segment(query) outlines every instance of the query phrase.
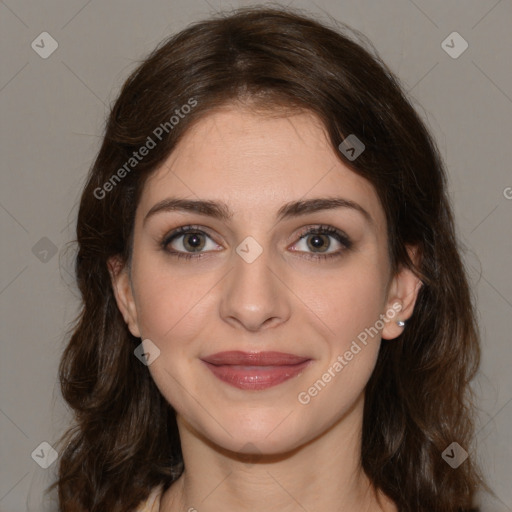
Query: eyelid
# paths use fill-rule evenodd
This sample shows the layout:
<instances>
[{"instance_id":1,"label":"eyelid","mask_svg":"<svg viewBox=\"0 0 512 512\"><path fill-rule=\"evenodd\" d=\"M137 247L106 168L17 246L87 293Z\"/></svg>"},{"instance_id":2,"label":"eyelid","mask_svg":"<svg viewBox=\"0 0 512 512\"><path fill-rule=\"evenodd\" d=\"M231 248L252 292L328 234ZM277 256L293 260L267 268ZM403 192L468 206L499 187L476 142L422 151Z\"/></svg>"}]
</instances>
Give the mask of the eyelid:
<instances>
[{"instance_id":1,"label":"eyelid","mask_svg":"<svg viewBox=\"0 0 512 512\"><path fill-rule=\"evenodd\" d=\"M195 233L197 232L205 235L213 241L218 245L221 245L217 243L209 232L210 230L204 226L198 225L184 225L173 229L162 237L160 243L164 249L168 245L173 241L178 238L190 232Z\"/></svg>"},{"instance_id":2,"label":"eyelid","mask_svg":"<svg viewBox=\"0 0 512 512\"><path fill-rule=\"evenodd\" d=\"M329 225L325 225L313 225L304 227L301 232L297 241L293 245L297 244L302 240L311 235L318 234L325 235L335 239L343 248L329 252L319 252L317 253L313 252L295 251L308 255L305 257L316 259L340 256L346 251L351 249L353 245L351 238L342 230Z\"/></svg>"},{"instance_id":3,"label":"eyelid","mask_svg":"<svg viewBox=\"0 0 512 512\"><path fill-rule=\"evenodd\" d=\"M313 234L317 233L331 235L335 237L339 237L341 240L341 242L345 242L348 244L352 244L350 237L342 230L330 225L324 224L312 224L302 228L301 233L298 235L301 239L309 234Z\"/></svg>"}]
</instances>

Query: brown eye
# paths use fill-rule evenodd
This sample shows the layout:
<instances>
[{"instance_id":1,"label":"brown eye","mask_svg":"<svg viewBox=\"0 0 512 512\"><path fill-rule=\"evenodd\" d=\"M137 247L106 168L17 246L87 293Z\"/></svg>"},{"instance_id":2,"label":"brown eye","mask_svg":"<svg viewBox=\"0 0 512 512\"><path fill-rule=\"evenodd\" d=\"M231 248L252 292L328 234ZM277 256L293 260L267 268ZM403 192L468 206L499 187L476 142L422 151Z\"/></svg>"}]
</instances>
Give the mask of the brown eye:
<instances>
[{"instance_id":1,"label":"brown eye","mask_svg":"<svg viewBox=\"0 0 512 512\"><path fill-rule=\"evenodd\" d=\"M191 252L195 252L199 251L203 249L205 245L204 236L200 233L186 233L188 234L182 235L183 239L182 243L186 250Z\"/></svg>"},{"instance_id":2,"label":"brown eye","mask_svg":"<svg viewBox=\"0 0 512 512\"><path fill-rule=\"evenodd\" d=\"M325 252L329 247L331 243L329 239L329 236L321 234L306 235L307 243L308 247L314 251L318 250L321 252Z\"/></svg>"},{"instance_id":3,"label":"brown eye","mask_svg":"<svg viewBox=\"0 0 512 512\"><path fill-rule=\"evenodd\" d=\"M200 257L211 251L218 250L219 246L212 240L210 236L198 227L194 226L182 226L163 238L160 244L163 249L173 256L186 257Z\"/></svg>"},{"instance_id":4,"label":"brown eye","mask_svg":"<svg viewBox=\"0 0 512 512\"><path fill-rule=\"evenodd\" d=\"M304 252L306 256L313 259L326 258L341 256L344 252L352 247L352 242L345 233L331 226L318 226L309 229L302 234L299 240L295 245L293 250L299 252Z\"/></svg>"}]
</instances>

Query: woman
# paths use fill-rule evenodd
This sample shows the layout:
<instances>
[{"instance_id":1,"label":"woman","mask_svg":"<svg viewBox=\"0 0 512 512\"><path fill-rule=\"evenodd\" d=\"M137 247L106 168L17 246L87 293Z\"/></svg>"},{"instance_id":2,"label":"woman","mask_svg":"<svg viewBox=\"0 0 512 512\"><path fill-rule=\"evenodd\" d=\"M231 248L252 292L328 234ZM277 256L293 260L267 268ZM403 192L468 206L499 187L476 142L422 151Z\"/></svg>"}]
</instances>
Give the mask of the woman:
<instances>
[{"instance_id":1,"label":"woman","mask_svg":"<svg viewBox=\"0 0 512 512\"><path fill-rule=\"evenodd\" d=\"M293 11L256 8L197 23L162 43L127 80L110 114L103 143L83 192L77 224L77 278L84 304L60 367L63 396L76 413L76 424L64 437L57 486L62 511L273 511L304 510L469 512L481 479L472 456L473 409L469 384L479 365L479 344L468 284L458 251L442 163L433 140L401 90L398 80L379 58L343 34Z\"/></svg>"}]
</instances>

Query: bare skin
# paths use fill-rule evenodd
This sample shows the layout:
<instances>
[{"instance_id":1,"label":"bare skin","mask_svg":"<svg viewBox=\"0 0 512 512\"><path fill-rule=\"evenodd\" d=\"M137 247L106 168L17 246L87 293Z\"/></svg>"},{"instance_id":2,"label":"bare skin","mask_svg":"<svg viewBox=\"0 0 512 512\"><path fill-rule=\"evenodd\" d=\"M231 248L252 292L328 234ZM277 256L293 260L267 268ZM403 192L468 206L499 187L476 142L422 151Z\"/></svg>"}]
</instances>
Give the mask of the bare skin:
<instances>
[{"instance_id":1,"label":"bare skin","mask_svg":"<svg viewBox=\"0 0 512 512\"><path fill-rule=\"evenodd\" d=\"M147 181L136 211L132 265L129 270L113 258L111 265L117 303L133 335L152 342L161 352L148 369L161 392L176 411L186 470L161 498L160 512L219 512L291 511L396 512L396 507L384 494L375 492L361 467L360 452L365 387L375 366L382 337L391 341L403 331L395 322L411 317L420 283L410 271L404 269L392 276L387 250L386 217L373 186L342 163L335 154L318 119L308 112L283 117L258 115L235 104L207 115L188 131L167 160ZM218 379L200 359L217 352L233 350L249 352L278 351L307 357L312 361L301 373L277 385L261 390L240 389ZM208 200L225 203L234 214L226 220L198 212L171 210L147 215L156 204L170 197L194 200ZM286 203L322 198L342 198L356 205L324 209L278 219L277 213ZM250 263L235 250L242 244L252 254L257 245L245 245L247 236L256 241L262 252ZM159 242L178 227L193 225L193 233L177 235L164 250ZM349 245L324 231L304 235L309 228L333 227L349 238ZM379 330L353 351L358 335L374 325ZM175 252L193 254L190 259L176 257ZM325 379L316 391L310 389L320 379ZM333 364L343 358L342 370ZM335 254L322 260L318 254ZM197 253L191 246L201 242Z\"/></svg>"}]
</instances>

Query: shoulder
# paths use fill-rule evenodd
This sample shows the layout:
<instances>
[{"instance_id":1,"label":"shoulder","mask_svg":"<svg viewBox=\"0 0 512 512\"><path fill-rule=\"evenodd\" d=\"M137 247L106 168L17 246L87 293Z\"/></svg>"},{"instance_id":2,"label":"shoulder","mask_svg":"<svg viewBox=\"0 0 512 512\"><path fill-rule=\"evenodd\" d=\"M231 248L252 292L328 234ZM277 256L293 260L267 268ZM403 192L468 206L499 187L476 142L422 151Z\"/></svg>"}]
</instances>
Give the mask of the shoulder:
<instances>
[{"instance_id":1,"label":"shoulder","mask_svg":"<svg viewBox=\"0 0 512 512\"><path fill-rule=\"evenodd\" d=\"M153 488L150 494L146 500L140 503L138 507L134 512L159 512L160 506L160 501L162 493L163 488L162 486L158 486Z\"/></svg>"}]
</instances>

